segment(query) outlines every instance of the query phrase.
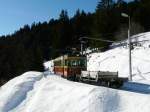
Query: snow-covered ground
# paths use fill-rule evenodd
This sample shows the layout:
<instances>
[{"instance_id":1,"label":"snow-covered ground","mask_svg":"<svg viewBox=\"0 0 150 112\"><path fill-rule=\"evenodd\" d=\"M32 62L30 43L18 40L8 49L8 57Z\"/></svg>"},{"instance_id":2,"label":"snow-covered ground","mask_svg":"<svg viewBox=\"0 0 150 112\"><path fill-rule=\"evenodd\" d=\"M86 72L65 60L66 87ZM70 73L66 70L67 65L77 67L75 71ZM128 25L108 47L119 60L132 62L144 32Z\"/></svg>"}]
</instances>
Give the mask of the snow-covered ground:
<instances>
[{"instance_id":1,"label":"snow-covered ground","mask_svg":"<svg viewBox=\"0 0 150 112\"><path fill-rule=\"evenodd\" d=\"M26 97L29 91L32 90L34 85L36 81L40 80L43 76L43 74L39 72L28 72L24 74L11 80L7 83L4 86L0 87L0 112L7 112L11 110L15 107L19 105L22 101L25 101L23 100L27 98Z\"/></svg>"},{"instance_id":2,"label":"snow-covered ground","mask_svg":"<svg viewBox=\"0 0 150 112\"><path fill-rule=\"evenodd\" d=\"M149 112L150 102L149 103L150 98L150 94L143 94L132 92L121 90L117 90L103 87L99 87L80 83L74 82L69 81L58 76L52 74L48 74L47 76L42 73L36 72L28 72L10 81L0 88L0 112Z\"/></svg>"},{"instance_id":3,"label":"snow-covered ground","mask_svg":"<svg viewBox=\"0 0 150 112\"><path fill-rule=\"evenodd\" d=\"M43 72L45 73L37 72L27 72L18 77L11 80L0 88L0 112L150 112L150 68L149 70L150 64L150 57L149 59L150 51L150 47L149 49L150 44L149 39L150 41L150 33L139 34L137 39L134 35L132 41L140 41L144 40L144 42L141 42L141 46L136 46L132 52L132 56L133 82L129 82L125 83L123 87L120 90L90 85L74 82L69 81L58 76L52 73L53 69L53 61L50 61L44 64L51 72ZM106 52L98 53L93 53L88 56L88 70L93 71L91 70L117 71L119 72L119 76L124 77L128 77L128 49L121 47L117 47Z\"/></svg>"},{"instance_id":4,"label":"snow-covered ground","mask_svg":"<svg viewBox=\"0 0 150 112\"><path fill-rule=\"evenodd\" d=\"M101 70L102 71L118 71L120 77L128 77L129 75L129 57L128 52L129 52L127 47L120 46L102 53L94 53L87 56L88 60L87 67L88 70L93 71ZM143 33L132 37L132 41L140 41L141 46L135 46L133 50L132 51L132 67L133 81L138 82L146 83L150 84L150 68L149 70L150 64L150 32L146 33Z\"/></svg>"}]
</instances>

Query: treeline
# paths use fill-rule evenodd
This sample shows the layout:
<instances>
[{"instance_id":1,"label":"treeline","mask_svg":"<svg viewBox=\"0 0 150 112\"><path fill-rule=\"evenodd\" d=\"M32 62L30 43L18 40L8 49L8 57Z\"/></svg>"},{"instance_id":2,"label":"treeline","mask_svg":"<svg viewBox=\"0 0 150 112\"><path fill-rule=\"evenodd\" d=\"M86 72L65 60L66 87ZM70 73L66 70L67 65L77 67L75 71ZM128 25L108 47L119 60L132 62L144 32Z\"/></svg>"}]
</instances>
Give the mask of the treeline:
<instances>
[{"instance_id":1,"label":"treeline","mask_svg":"<svg viewBox=\"0 0 150 112\"><path fill-rule=\"evenodd\" d=\"M70 18L66 10L62 10L58 19L52 19L48 22L40 23L33 23L31 26L27 25L15 32L14 34L0 37L0 77L3 82L23 73L24 72L31 70L43 71L43 61L49 60L53 58L62 54L70 53L74 47L79 51L80 49L80 37L87 36L93 38L98 38L110 40L121 40L127 37L128 19L120 16L122 12L126 13L131 16L131 35L141 32L150 30L150 0L135 0L128 3L122 0L115 2L112 0L101 0L98 4L96 8L94 13L85 13L84 11L78 10L74 16ZM110 43L102 42L89 41L84 45L87 47L102 47L107 48Z\"/></svg>"}]
</instances>

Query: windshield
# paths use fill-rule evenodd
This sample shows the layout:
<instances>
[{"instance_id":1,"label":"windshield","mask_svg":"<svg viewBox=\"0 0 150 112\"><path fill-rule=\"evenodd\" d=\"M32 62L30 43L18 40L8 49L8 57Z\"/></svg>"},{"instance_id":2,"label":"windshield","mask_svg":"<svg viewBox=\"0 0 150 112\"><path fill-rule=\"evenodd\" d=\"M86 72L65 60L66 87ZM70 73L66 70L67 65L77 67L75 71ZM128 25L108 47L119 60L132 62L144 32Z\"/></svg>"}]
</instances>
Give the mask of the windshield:
<instances>
[{"instance_id":1,"label":"windshield","mask_svg":"<svg viewBox=\"0 0 150 112\"><path fill-rule=\"evenodd\" d=\"M65 60L65 64L66 66L77 67L77 66L80 67L86 67L86 60L84 59L80 59L76 60Z\"/></svg>"}]
</instances>

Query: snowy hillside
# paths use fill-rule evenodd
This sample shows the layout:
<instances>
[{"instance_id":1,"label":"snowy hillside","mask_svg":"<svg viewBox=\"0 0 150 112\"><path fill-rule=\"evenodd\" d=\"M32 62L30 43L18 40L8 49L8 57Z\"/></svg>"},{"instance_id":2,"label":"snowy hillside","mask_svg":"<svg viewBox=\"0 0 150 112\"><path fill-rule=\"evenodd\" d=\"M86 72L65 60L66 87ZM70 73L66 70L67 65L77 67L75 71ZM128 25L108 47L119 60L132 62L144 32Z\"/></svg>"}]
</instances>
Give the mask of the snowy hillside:
<instances>
[{"instance_id":1,"label":"snowy hillside","mask_svg":"<svg viewBox=\"0 0 150 112\"><path fill-rule=\"evenodd\" d=\"M0 92L0 112L55 112L149 112L150 102L149 103L150 95L148 94L142 94L131 92L121 90L117 90L103 87L99 87L80 83L74 82L72 82L52 74L47 75L47 76L42 73L36 72L28 72L24 74L8 82L8 83L1 87Z\"/></svg>"},{"instance_id":2,"label":"snowy hillside","mask_svg":"<svg viewBox=\"0 0 150 112\"><path fill-rule=\"evenodd\" d=\"M106 71L117 71L119 72L119 76L123 77L127 77L129 76L129 72L128 61L129 63L128 48L125 46L121 46L101 53L95 53L88 55L88 62L87 69L93 71L99 70ZM150 64L150 32L146 33L144 33L133 36L132 39L133 42L138 41L140 45L134 47L134 48L132 51L132 65L133 79L135 82L139 82L150 83L150 68L149 70Z\"/></svg>"}]
</instances>

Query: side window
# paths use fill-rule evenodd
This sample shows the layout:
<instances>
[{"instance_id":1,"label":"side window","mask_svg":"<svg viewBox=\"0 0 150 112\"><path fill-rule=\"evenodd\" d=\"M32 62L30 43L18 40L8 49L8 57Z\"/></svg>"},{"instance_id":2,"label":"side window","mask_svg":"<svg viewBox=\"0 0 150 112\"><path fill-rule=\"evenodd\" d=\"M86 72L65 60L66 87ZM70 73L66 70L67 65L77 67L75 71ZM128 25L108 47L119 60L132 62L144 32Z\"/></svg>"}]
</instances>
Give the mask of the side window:
<instances>
[{"instance_id":1,"label":"side window","mask_svg":"<svg viewBox=\"0 0 150 112\"><path fill-rule=\"evenodd\" d=\"M61 66L61 61L55 61L54 64L54 66Z\"/></svg>"},{"instance_id":2,"label":"side window","mask_svg":"<svg viewBox=\"0 0 150 112\"><path fill-rule=\"evenodd\" d=\"M70 61L66 60L65 61L65 66L69 66L69 63L68 62Z\"/></svg>"},{"instance_id":3,"label":"side window","mask_svg":"<svg viewBox=\"0 0 150 112\"><path fill-rule=\"evenodd\" d=\"M72 66L76 67L80 67L82 62L80 61L82 60L77 59L79 60L72 60Z\"/></svg>"},{"instance_id":4,"label":"side window","mask_svg":"<svg viewBox=\"0 0 150 112\"><path fill-rule=\"evenodd\" d=\"M81 59L80 62L80 66L82 67L86 67L86 60L85 59Z\"/></svg>"},{"instance_id":5,"label":"side window","mask_svg":"<svg viewBox=\"0 0 150 112\"><path fill-rule=\"evenodd\" d=\"M67 63L70 68L71 65L71 60L67 60Z\"/></svg>"},{"instance_id":6,"label":"side window","mask_svg":"<svg viewBox=\"0 0 150 112\"><path fill-rule=\"evenodd\" d=\"M75 61L73 60L71 60L71 66L74 67L75 65Z\"/></svg>"}]
</instances>

